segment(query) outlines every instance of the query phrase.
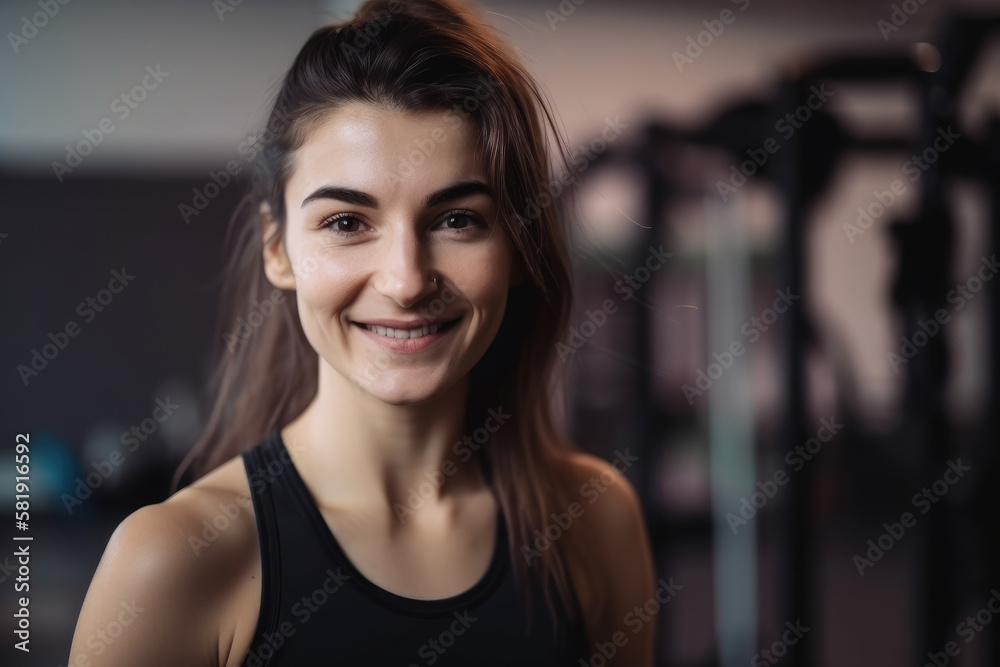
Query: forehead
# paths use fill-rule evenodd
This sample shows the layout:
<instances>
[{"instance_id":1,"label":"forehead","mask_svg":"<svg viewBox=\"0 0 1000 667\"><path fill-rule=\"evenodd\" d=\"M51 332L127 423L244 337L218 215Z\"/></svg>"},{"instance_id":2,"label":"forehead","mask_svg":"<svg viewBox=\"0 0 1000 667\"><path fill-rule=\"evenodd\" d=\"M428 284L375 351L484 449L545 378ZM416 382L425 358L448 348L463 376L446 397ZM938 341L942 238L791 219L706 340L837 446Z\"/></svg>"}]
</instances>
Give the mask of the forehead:
<instances>
[{"instance_id":1,"label":"forehead","mask_svg":"<svg viewBox=\"0 0 1000 667\"><path fill-rule=\"evenodd\" d=\"M428 193L462 180L473 178L486 179L476 159L477 129L471 121L449 111L403 112L361 103L352 103L331 111L311 125L300 148L292 154L293 165L286 189L290 210L298 209L303 197L317 187L328 185L350 187L374 194L378 200L418 201Z\"/></svg>"}]
</instances>

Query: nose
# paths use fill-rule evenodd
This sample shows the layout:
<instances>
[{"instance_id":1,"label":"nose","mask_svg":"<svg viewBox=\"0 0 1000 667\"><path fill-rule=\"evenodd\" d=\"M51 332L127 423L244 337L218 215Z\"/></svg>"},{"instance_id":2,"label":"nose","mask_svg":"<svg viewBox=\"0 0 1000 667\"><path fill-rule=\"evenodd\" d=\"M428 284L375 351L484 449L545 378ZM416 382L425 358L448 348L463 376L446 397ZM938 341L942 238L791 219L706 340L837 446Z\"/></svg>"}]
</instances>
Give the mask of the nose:
<instances>
[{"instance_id":1,"label":"nose","mask_svg":"<svg viewBox=\"0 0 1000 667\"><path fill-rule=\"evenodd\" d=\"M396 231L386 241L385 251L378 261L374 283L375 290L384 296L393 300L402 308L411 308L437 289L437 285L432 282L429 251L413 229L402 231Z\"/></svg>"}]
</instances>

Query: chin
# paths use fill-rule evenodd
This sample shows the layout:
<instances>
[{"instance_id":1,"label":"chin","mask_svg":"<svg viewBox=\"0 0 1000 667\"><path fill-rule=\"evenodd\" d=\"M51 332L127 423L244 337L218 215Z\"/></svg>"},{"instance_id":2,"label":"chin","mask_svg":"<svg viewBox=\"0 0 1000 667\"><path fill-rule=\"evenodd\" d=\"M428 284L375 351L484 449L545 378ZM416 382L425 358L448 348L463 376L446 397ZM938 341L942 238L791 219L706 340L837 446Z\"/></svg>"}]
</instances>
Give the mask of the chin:
<instances>
[{"instance_id":1,"label":"chin","mask_svg":"<svg viewBox=\"0 0 1000 667\"><path fill-rule=\"evenodd\" d=\"M387 404L400 406L421 404L435 397L444 389L443 385L433 379L429 379L425 373L410 373L395 371L380 371L381 377L372 378L357 374L351 378L353 384L373 397Z\"/></svg>"}]
</instances>

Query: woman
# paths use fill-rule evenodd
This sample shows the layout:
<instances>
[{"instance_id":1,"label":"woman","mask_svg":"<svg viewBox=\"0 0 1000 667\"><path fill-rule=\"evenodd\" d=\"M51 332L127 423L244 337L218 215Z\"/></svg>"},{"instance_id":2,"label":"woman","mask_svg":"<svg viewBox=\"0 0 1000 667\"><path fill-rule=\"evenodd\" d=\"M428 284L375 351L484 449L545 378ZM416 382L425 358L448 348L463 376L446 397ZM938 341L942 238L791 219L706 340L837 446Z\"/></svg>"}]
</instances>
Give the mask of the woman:
<instances>
[{"instance_id":1,"label":"woman","mask_svg":"<svg viewBox=\"0 0 1000 667\"><path fill-rule=\"evenodd\" d=\"M181 469L193 463L200 477L161 503L137 509L115 530L95 576L78 620L69 664L132 665L510 665L651 665L655 621L637 610L654 597L653 568L637 495L623 476L604 460L575 451L560 432L552 406L561 389L554 350L568 326L572 295L564 229L550 199L546 122L565 165L567 153L533 80L480 18L457 3L368 1L351 22L315 31L297 56L278 94L256 154L250 221L241 228L230 272L228 324L241 317L254 324L249 334L226 334L216 405L202 437Z\"/></svg>"}]
</instances>

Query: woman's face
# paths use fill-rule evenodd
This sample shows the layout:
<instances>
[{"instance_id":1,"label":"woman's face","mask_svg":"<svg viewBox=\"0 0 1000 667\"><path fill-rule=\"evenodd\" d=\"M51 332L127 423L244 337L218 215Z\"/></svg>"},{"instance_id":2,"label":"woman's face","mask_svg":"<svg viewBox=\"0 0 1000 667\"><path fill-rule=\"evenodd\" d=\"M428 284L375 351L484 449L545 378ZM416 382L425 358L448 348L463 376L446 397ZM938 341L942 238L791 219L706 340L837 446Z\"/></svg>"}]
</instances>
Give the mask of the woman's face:
<instances>
[{"instance_id":1,"label":"woman's face","mask_svg":"<svg viewBox=\"0 0 1000 667\"><path fill-rule=\"evenodd\" d=\"M390 405L422 402L463 378L488 349L502 321L514 264L514 250L497 220L497 208L475 156L476 127L451 111L408 114L357 103L333 111L314 127L302 147L293 154L293 170L285 187L286 227L282 241L265 248L265 267L269 280L278 287L295 290L302 327L314 350L340 375ZM398 321L400 326L382 328L385 320ZM432 324L443 328L430 334Z\"/></svg>"}]
</instances>

